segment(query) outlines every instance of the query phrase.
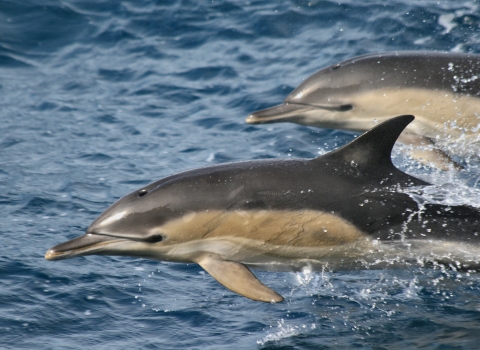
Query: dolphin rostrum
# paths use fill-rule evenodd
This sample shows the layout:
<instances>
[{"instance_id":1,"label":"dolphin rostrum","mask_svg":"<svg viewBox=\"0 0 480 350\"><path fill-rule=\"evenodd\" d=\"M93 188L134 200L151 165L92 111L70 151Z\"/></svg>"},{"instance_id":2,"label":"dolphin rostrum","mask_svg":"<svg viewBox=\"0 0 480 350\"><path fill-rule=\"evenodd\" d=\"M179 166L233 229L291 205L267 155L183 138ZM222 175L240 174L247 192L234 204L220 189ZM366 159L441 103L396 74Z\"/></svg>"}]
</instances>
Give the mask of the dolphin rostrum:
<instances>
[{"instance_id":1,"label":"dolphin rostrum","mask_svg":"<svg viewBox=\"0 0 480 350\"><path fill-rule=\"evenodd\" d=\"M377 268L414 263L419 261L461 264L462 268L473 269L477 267L478 250L470 255L464 252L480 243L480 211L470 206L450 206L419 201L409 191L420 192L428 183L400 171L392 164L390 154L397 137L414 118L410 116L400 116L382 123L343 147L314 159L282 159L236 162L197 169L170 176L150 184L121 198L95 220L84 235L49 249L45 256L49 261L94 254L135 256L174 262L196 262L226 288L250 299L267 302L281 302L283 297L259 281L249 268L296 271L306 268L352 269Z\"/></svg>"},{"instance_id":2,"label":"dolphin rostrum","mask_svg":"<svg viewBox=\"0 0 480 350\"><path fill-rule=\"evenodd\" d=\"M398 140L403 143L415 146L410 155L423 163L432 164L441 169L446 169L452 162L441 149L448 148L449 155L472 155L471 144L479 142L480 120L480 55L454 53L420 52L393 52L360 56L322 69L308 78L286 97L282 105L255 112L246 119L247 123L256 124L278 122L292 122L309 126L360 131L366 131L377 123L401 114L413 114L416 118ZM478 151L478 147L473 150L475 156Z\"/></svg>"}]
</instances>

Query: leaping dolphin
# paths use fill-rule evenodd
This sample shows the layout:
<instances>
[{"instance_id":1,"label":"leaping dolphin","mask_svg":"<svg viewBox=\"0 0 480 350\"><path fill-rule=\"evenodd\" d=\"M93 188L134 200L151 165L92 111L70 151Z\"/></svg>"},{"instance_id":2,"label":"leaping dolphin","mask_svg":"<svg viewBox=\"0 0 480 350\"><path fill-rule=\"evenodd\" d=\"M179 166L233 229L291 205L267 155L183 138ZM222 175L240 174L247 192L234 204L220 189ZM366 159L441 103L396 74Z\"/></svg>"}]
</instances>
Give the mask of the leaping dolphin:
<instances>
[{"instance_id":1,"label":"leaping dolphin","mask_svg":"<svg viewBox=\"0 0 480 350\"><path fill-rule=\"evenodd\" d=\"M390 154L397 137L414 118L410 116L400 116L380 124L344 147L314 159L282 159L236 162L197 169L170 176L150 184L121 198L95 220L84 235L49 249L44 257L49 260L57 260L92 254L135 256L174 262L196 262L226 288L250 299L266 302L281 302L283 297L259 281L249 268L292 271L306 267L340 269L379 268L422 261L461 264L461 268L478 268L478 250L470 255L464 252L480 243L480 213L478 209L466 206L449 206L418 201L405 191L419 191L429 184L399 170L392 164Z\"/></svg>"},{"instance_id":2,"label":"leaping dolphin","mask_svg":"<svg viewBox=\"0 0 480 350\"><path fill-rule=\"evenodd\" d=\"M448 147L448 153L452 155L471 155L471 145L480 141L480 56L471 54L428 52L393 52L360 56L322 69L308 78L286 97L282 105L255 112L248 116L247 123L256 124L278 122L292 122L309 126L360 131L366 131L377 123L402 114L413 114L417 118L400 137L399 142L416 146L410 155L424 163L431 163L442 169L446 169L451 162L445 153L439 150ZM473 152L478 152L480 148L476 147ZM435 149L429 146L436 143Z\"/></svg>"}]
</instances>

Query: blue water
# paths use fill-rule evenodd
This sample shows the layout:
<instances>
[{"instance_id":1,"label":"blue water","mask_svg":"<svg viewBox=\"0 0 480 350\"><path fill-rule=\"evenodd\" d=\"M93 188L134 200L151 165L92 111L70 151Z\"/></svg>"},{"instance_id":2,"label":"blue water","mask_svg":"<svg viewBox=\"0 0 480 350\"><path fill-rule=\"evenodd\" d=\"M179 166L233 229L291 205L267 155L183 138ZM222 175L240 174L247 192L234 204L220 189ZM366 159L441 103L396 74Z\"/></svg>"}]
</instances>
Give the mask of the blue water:
<instances>
[{"instance_id":1,"label":"blue water","mask_svg":"<svg viewBox=\"0 0 480 350\"><path fill-rule=\"evenodd\" d=\"M333 272L303 274L258 272L260 279L286 297L286 302L274 305L254 302L226 290L195 264L173 264L130 258L91 256L56 262L42 258L49 247L82 234L90 223L117 198L154 180L179 171L222 162L264 158L313 157L353 139L353 133L304 127L292 124L248 125L243 121L250 112L280 103L291 90L319 68L360 54L397 50L436 50L480 53L480 5L473 1L268 1L73 1L0 1L0 279L0 349L319 349L354 348L381 349L477 349L480 339L480 275L423 268L380 271ZM459 189L458 200L479 205L479 166L474 162L460 174L440 174L396 155L396 163L403 169L432 182Z\"/></svg>"}]
</instances>

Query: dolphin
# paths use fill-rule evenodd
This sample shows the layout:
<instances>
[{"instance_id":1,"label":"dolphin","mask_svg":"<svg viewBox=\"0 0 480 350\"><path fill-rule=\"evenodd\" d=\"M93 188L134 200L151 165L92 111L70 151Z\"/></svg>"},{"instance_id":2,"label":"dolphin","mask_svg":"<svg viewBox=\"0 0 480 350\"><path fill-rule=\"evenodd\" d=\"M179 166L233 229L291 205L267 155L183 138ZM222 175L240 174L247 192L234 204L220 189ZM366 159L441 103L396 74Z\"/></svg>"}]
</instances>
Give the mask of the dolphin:
<instances>
[{"instance_id":1,"label":"dolphin","mask_svg":"<svg viewBox=\"0 0 480 350\"><path fill-rule=\"evenodd\" d=\"M477 267L478 249L467 255L468 249L474 249L480 242L480 211L476 208L465 206L450 206L422 201L420 191L430 184L398 170L391 162L391 150L402 130L413 120L413 116L400 116L380 124L343 147L313 159L272 159L228 163L182 172L152 183L121 198L96 219L88 228L85 235L55 246L46 252L45 259L57 260L93 254L134 256L172 262L197 263L223 286L249 299L266 302L281 302L283 297L257 279L249 268L277 271L300 271L304 269L343 269L380 268L415 263L423 259L424 263L460 264L462 268L473 269Z\"/></svg>"},{"instance_id":2,"label":"dolphin","mask_svg":"<svg viewBox=\"0 0 480 350\"><path fill-rule=\"evenodd\" d=\"M464 156L478 155L478 147L472 149L471 145L479 142L480 118L480 55L453 53L429 52L394 52L364 55L335 64L320 70L308 78L286 97L283 104L253 113L247 117L246 122L252 124L280 122L292 122L309 126L357 131L364 132L378 123L401 114L414 114L416 119L399 138L399 142L415 146L410 152L412 157L422 162L445 170L453 163L447 154Z\"/></svg>"}]
</instances>

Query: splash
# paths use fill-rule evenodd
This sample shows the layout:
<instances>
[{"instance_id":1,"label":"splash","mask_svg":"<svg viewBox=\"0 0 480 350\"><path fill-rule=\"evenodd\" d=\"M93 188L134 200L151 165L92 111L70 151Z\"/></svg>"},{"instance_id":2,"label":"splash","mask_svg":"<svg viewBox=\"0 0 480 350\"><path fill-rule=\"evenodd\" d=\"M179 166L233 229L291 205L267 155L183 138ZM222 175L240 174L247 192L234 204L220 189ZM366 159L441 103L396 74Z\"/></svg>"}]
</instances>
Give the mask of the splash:
<instances>
[{"instance_id":1,"label":"splash","mask_svg":"<svg viewBox=\"0 0 480 350\"><path fill-rule=\"evenodd\" d=\"M423 187L412 187L403 189L402 192L407 194L418 203L420 207L422 207L427 204L436 204L450 206L461 206L466 205L477 208L480 208L480 190L468 186L460 183L446 183L438 185L434 185Z\"/></svg>"},{"instance_id":2,"label":"splash","mask_svg":"<svg viewBox=\"0 0 480 350\"><path fill-rule=\"evenodd\" d=\"M267 342L271 342L278 341L282 339L287 338L294 337L300 334L304 334L306 332L311 331L316 329L316 323L298 325L292 324L287 324L283 318L277 321L277 328L269 327L274 330L267 332L266 336L262 339L257 341L257 344L261 345L265 345Z\"/></svg>"}]
</instances>

